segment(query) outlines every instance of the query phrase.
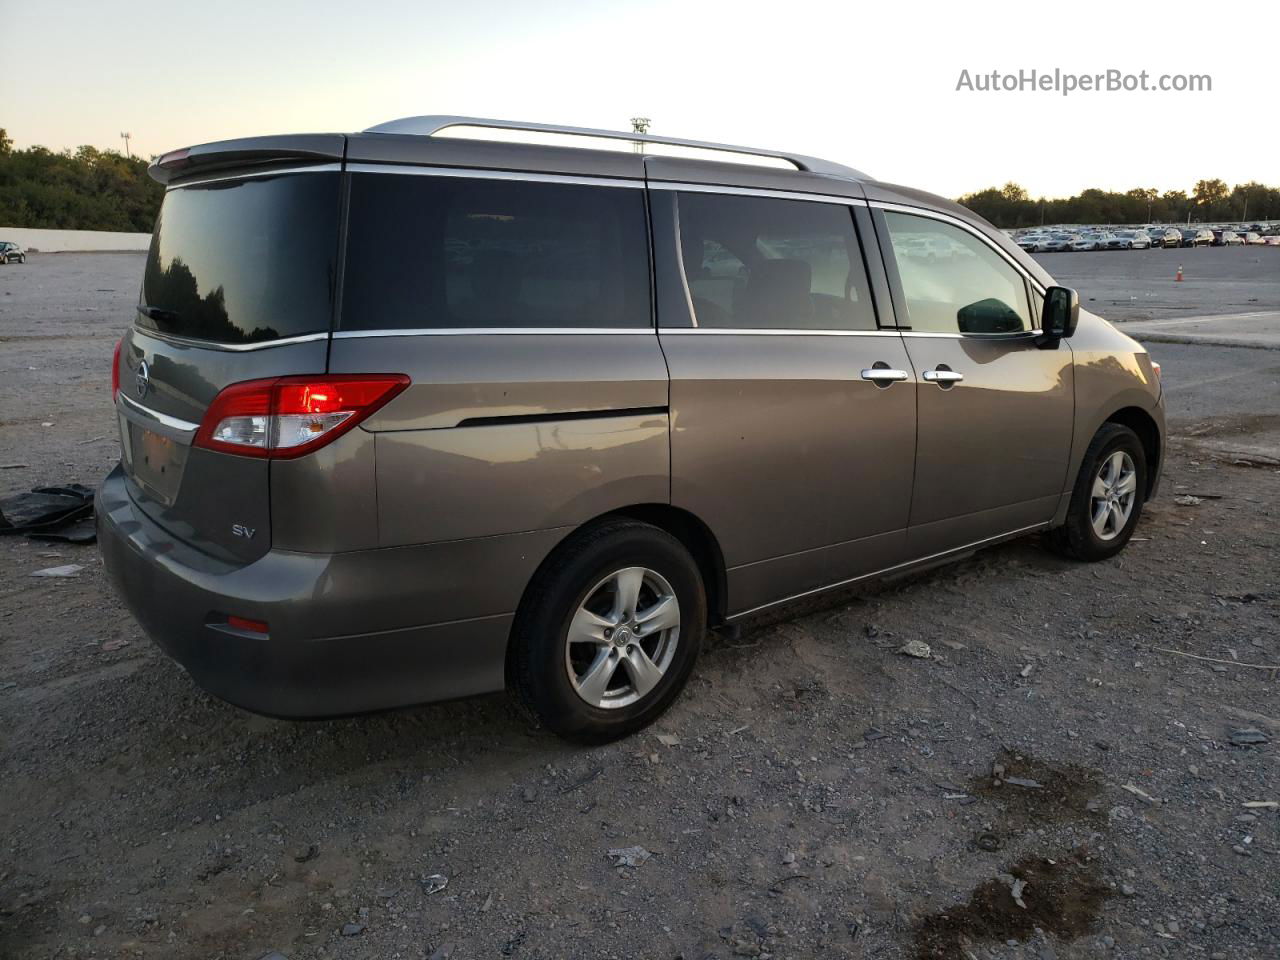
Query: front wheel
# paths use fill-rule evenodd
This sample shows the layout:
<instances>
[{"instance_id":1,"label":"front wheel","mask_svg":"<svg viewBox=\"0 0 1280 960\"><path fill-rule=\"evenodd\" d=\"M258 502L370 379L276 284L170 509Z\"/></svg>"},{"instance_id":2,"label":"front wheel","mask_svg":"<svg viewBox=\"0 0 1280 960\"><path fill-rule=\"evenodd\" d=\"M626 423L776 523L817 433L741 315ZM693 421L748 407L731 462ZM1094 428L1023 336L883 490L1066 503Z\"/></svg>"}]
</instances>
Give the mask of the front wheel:
<instances>
[{"instance_id":1,"label":"front wheel","mask_svg":"<svg viewBox=\"0 0 1280 960\"><path fill-rule=\"evenodd\" d=\"M1079 560L1096 561L1113 557L1127 544L1140 518L1146 490L1147 468L1144 449L1137 435L1127 426L1107 422L1097 433L1087 449L1073 489L1065 524L1051 533L1051 543L1059 552Z\"/></svg>"},{"instance_id":2,"label":"front wheel","mask_svg":"<svg viewBox=\"0 0 1280 960\"><path fill-rule=\"evenodd\" d=\"M658 527L621 518L603 522L573 535L553 553L530 585L513 627L508 668L509 687L523 705L547 728L564 737L585 742L607 742L640 730L665 712L684 687L696 661L707 622L705 591L698 567L681 543Z\"/></svg>"}]
</instances>

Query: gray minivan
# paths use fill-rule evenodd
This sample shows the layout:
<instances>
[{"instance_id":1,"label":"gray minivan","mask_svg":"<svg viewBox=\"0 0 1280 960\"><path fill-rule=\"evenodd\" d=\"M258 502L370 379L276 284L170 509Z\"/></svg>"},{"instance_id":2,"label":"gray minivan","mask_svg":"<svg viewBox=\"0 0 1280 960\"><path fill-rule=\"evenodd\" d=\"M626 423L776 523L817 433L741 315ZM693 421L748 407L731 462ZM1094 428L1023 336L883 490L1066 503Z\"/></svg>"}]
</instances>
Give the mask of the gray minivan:
<instances>
[{"instance_id":1,"label":"gray minivan","mask_svg":"<svg viewBox=\"0 0 1280 960\"><path fill-rule=\"evenodd\" d=\"M965 556L976 548L1040 530L1055 547L1084 561L1108 558L1124 547L1157 483L1165 437L1159 370L1142 347L1091 313L1000 231L957 204L806 156L647 136L452 117L394 120L359 134L278 136L207 144L162 155L150 173L168 186L147 259L136 320L115 351L113 393L123 457L97 493L101 552L115 584L146 631L213 694L257 712L286 717L332 716L510 689L550 730L586 741L626 735L661 715L689 679L705 631L816 593Z\"/></svg>"}]
</instances>

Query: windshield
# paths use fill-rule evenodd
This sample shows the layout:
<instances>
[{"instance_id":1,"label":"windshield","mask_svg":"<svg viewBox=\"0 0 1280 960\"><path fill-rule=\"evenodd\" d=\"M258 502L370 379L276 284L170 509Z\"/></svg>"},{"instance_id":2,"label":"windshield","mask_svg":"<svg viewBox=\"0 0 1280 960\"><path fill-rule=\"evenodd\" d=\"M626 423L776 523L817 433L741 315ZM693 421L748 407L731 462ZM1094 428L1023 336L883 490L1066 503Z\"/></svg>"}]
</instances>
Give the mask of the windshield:
<instances>
[{"instance_id":1,"label":"windshield","mask_svg":"<svg viewBox=\"0 0 1280 960\"><path fill-rule=\"evenodd\" d=\"M226 180L171 189L166 195L155 227L145 269L138 322L144 328L183 337L230 344L266 341L328 330L331 323L339 209L339 174L307 173Z\"/></svg>"}]
</instances>

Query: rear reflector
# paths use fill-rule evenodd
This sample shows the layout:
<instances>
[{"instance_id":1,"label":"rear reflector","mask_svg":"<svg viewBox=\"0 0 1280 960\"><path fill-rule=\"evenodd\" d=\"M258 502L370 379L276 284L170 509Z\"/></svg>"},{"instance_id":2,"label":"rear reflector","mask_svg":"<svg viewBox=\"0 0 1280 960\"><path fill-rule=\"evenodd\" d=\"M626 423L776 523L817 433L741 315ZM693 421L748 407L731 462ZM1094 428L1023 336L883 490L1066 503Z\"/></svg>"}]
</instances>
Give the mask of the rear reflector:
<instances>
[{"instance_id":1,"label":"rear reflector","mask_svg":"<svg viewBox=\"0 0 1280 960\"><path fill-rule=\"evenodd\" d=\"M244 631L264 634L268 634L268 625L266 622L254 620L233 615L228 615L226 622L228 627Z\"/></svg>"},{"instance_id":2,"label":"rear reflector","mask_svg":"<svg viewBox=\"0 0 1280 960\"><path fill-rule=\"evenodd\" d=\"M117 341L113 352L111 376L112 391L111 396L114 404L119 390L120 377L119 368L123 339Z\"/></svg>"},{"instance_id":3,"label":"rear reflector","mask_svg":"<svg viewBox=\"0 0 1280 960\"><path fill-rule=\"evenodd\" d=\"M332 441L372 414L409 385L409 377L398 374L286 377L242 382L225 387L212 401L193 442L197 447L255 457L290 458L304 455Z\"/></svg>"}]
</instances>

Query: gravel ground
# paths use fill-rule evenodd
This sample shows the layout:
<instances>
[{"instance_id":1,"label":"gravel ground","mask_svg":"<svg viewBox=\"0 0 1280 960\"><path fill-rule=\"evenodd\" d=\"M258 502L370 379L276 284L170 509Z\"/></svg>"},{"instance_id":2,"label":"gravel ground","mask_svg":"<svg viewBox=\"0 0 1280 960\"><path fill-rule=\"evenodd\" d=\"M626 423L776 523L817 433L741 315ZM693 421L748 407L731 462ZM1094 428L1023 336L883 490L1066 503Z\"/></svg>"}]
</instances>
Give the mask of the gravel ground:
<instances>
[{"instance_id":1,"label":"gravel ground","mask_svg":"<svg viewBox=\"0 0 1280 960\"><path fill-rule=\"evenodd\" d=\"M1242 960L1280 956L1280 671L1250 665L1280 664L1280 471L1231 463L1202 444L1206 436L1280 437L1276 354L1249 350L1247 370L1207 348L1170 347L1162 352L1175 436L1161 497L1150 506L1134 542L1118 559L1094 566L1064 562L1025 539L932 573L825 601L710 644L685 695L654 729L606 748L575 748L525 726L503 696L330 722L294 723L258 718L210 699L144 638L109 588L94 550L3 538L0 552L0 957L34 957L353 958L975 958L1218 957ZM46 482L97 481L116 455L107 385L110 350L135 297L140 257L58 255L0 271L0 466L0 494ZM32 579L32 571L69 562L85 567L74 579ZM931 646L928 660L898 653L912 639ZM1235 369L1251 392L1223 390Z\"/></svg>"}]
</instances>

